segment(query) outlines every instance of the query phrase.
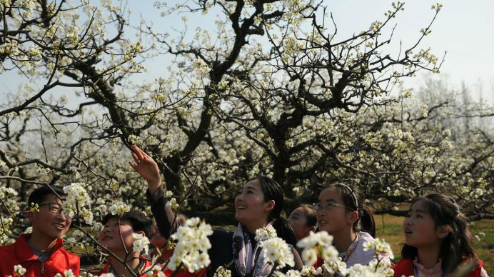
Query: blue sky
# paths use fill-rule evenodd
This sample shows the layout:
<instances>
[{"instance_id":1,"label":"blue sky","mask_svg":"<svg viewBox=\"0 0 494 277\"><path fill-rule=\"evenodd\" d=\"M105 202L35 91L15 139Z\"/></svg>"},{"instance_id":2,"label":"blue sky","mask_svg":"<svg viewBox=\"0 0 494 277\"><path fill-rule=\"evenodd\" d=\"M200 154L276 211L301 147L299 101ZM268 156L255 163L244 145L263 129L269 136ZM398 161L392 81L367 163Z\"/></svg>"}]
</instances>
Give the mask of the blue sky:
<instances>
[{"instance_id":1,"label":"blue sky","mask_svg":"<svg viewBox=\"0 0 494 277\"><path fill-rule=\"evenodd\" d=\"M478 99L477 83L481 82L483 89L483 97L489 99L494 105L494 0L477 0L473 1L455 0L442 1L443 7L432 28L432 32L422 43L420 48L426 48L430 47L435 54L440 57L447 51L446 59L441 70L441 76L447 79L452 87L459 87L463 81L471 88L473 98ZM328 11L332 12L338 26L338 31L342 38L368 28L373 21L378 20L383 21L385 12L390 9L393 1L387 0L326 0ZM426 27L435 12L430 8L436 1L415 0L413 1L405 1L405 10L398 15L395 22L397 26L394 39L397 47L401 40L404 45L408 45L418 38L420 29ZM135 16L142 15L146 20L154 22L154 26L164 31L170 31L172 27L181 26L180 16L164 19L159 16L160 12L152 6L155 1L132 1L129 6ZM197 25L203 28L214 29L214 24L196 17L189 16L188 29L192 32ZM419 87L423 80L419 77L406 81L406 85L413 87ZM157 73L154 65L150 65L150 74ZM159 67L163 69L163 64L159 62ZM177 1L168 1L172 5Z\"/></svg>"},{"instance_id":2,"label":"blue sky","mask_svg":"<svg viewBox=\"0 0 494 277\"><path fill-rule=\"evenodd\" d=\"M478 99L476 89L478 81L482 82L483 97L489 99L490 103L494 103L494 0L476 0L472 1L456 0L443 1L443 8L432 28L432 32L423 42L421 48L431 47L434 53L439 57L447 50L446 60L440 72L447 77L452 87L459 87L462 81L472 88L472 97ZM332 12L337 24L341 38L368 28L374 20L384 20L384 13L390 8L393 1L387 0L326 0L328 11ZM406 2L404 11L396 17L395 46L400 41L407 46L419 36L419 30L427 25L434 13L430 6L436 1L415 0ZM143 1L129 0L128 7L133 11L134 23L138 23L141 16L147 21L152 23L160 31L171 31L172 27L179 28L183 25L180 19L181 15L166 19L159 16L161 11L153 7L154 1L149 0ZM15 91L19 82L27 81L23 78L9 73L0 75L0 96ZM149 71L136 79L159 77L166 66L167 60L156 59L147 64ZM189 16L188 29L193 32L196 26L211 29L215 29L212 21L204 21L197 17ZM421 76L405 82L407 86L417 87L422 83ZM173 5L174 1L167 1Z\"/></svg>"}]
</instances>

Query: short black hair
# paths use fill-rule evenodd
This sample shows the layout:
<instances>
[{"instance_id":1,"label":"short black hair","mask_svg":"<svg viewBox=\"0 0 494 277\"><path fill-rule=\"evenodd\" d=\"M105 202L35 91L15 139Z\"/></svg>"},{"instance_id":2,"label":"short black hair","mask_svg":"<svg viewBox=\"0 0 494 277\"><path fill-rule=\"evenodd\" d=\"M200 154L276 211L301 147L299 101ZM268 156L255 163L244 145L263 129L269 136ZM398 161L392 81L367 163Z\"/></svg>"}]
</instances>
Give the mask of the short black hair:
<instances>
[{"instance_id":1,"label":"short black hair","mask_svg":"<svg viewBox=\"0 0 494 277\"><path fill-rule=\"evenodd\" d=\"M30 203L40 204L45 200L48 195L52 195L65 196L67 195L61 188L52 186L51 187L47 186L43 186L38 188L31 192L28 199L28 206L32 204Z\"/></svg>"},{"instance_id":2,"label":"short black hair","mask_svg":"<svg viewBox=\"0 0 494 277\"><path fill-rule=\"evenodd\" d=\"M136 232L143 231L148 238L150 237L152 229L152 222L143 212L136 210L131 210L128 212L124 213L122 217L120 217L120 220L125 220L129 221L135 233ZM102 224L105 225L110 219L114 218L118 218L118 215L114 215L110 213L103 218Z\"/></svg>"}]
</instances>

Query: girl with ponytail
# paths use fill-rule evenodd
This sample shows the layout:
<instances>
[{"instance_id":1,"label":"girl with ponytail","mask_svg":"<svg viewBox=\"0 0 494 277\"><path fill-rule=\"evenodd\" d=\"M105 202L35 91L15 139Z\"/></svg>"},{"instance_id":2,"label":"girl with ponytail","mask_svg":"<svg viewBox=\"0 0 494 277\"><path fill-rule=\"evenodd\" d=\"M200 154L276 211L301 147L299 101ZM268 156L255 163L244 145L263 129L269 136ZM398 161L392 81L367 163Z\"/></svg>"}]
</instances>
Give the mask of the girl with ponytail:
<instances>
[{"instance_id":1,"label":"girl with ponytail","mask_svg":"<svg viewBox=\"0 0 494 277\"><path fill-rule=\"evenodd\" d=\"M215 230L209 238L211 246L208 252L211 262L206 276L213 276L218 267L228 265L233 277L254 276L267 277L271 271L272 265L265 262L264 253L255 238L257 230L271 225L276 231L278 236L291 245L295 260L295 269L300 270L303 265L300 257L293 246L296 242L295 234L285 219L281 215L283 204L283 190L277 182L267 177L261 176L253 179L243 185L242 189L235 199L235 218L239 223L234 232L230 232L222 230ZM157 165L153 159L136 146L132 146L135 151L131 154L135 162L130 164L148 183L148 189L147 196L160 233L167 239L170 235L171 223L166 213L166 206L167 200L162 187L160 173ZM280 270L289 270L285 268Z\"/></svg>"},{"instance_id":2,"label":"girl with ponytail","mask_svg":"<svg viewBox=\"0 0 494 277\"><path fill-rule=\"evenodd\" d=\"M268 177L260 176L256 178L251 180L252 181L259 183L263 194L264 194L264 201L267 202L273 201L274 205L268 217L268 221L276 231L278 236L286 241L289 245L296 246L297 240L295 234L289 223L286 219L281 216L284 200L283 191L280 185L275 181ZM236 198L240 198L238 195Z\"/></svg>"},{"instance_id":3,"label":"girl with ponytail","mask_svg":"<svg viewBox=\"0 0 494 277\"><path fill-rule=\"evenodd\" d=\"M473 247L472 237L467 225L467 219L453 199L441 194L430 194L424 197L420 197L413 201L403 225L405 243L402 249L402 260L393 267L395 277L406 276L427 277L446 276L488 277L483 267L483 262L479 260Z\"/></svg>"},{"instance_id":4,"label":"girl with ponytail","mask_svg":"<svg viewBox=\"0 0 494 277\"><path fill-rule=\"evenodd\" d=\"M355 264L367 265L371 261L376 258L374 251L364 251L364 243L373 239L375 235L375 224L372 212L363 202L358 193L354 188L344 184L339 183L331 185L322 191L319 196L319 202L313 205L316 212L319 230L326 232L334 237L333 241L335 247L339 252L341 258L349 267ZM384 257L385 261L389 261L389 257Z\"/></svg>"}]
</instances>

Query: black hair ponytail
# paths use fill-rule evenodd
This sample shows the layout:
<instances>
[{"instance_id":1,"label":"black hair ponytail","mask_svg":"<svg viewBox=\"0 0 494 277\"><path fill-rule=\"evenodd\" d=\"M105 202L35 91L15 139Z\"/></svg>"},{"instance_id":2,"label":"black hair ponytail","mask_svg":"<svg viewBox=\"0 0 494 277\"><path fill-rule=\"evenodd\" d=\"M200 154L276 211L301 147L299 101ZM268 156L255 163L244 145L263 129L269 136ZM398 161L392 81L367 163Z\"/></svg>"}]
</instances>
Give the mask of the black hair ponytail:
<instances>
[{"instance_id":1,"label":"black hair ponytail","mask_svg":"<svg viewBox=\"0 0 494 277\"><path fill-rule=\"evenodd\" d=\"M297 241L295 234L288 221L284 218L280 216L280 217L272 221L272 223L271 223L273 227L276 231L278 237L283 239L286 242L294 246L296 245Z\"/></svg>"},{"instance_id":2,"label":"black hair ponytail","mask_svg":"<svg viewBox=\"0 0 494 277\"><path fill-rule=\"evenodd\" d=\"M362 208L362 213L360 216L360 230L364 231L368 233L373 237L375 237L375 232L376 234L375 227L375 222L372 211L371 211L369 207L364 205Z\"/></svg>"}]
</instances>

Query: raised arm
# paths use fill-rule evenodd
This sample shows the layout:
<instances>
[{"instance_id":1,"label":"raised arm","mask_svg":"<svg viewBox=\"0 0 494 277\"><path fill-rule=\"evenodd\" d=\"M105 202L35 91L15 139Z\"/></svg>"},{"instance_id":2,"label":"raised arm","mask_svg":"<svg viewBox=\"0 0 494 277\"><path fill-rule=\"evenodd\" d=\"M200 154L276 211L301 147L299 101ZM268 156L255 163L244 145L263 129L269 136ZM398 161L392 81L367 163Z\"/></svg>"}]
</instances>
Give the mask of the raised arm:
<instances>
[{"instance_id":1,"label":"raised arm","mask_svg":"<svg viewBox=\"0 0 494 277\"><path fill-rule=\"evenodd\" d=\"M130 153L135 163L129 162L130 166L146 180L148 184L149 193L154 194L157 189L161 188L161 178L159 169L157 163L147 154L142 150L136 146L132 145L133 152Z\"/></svg>"},{"instance_id":2,"label":"raised arm","mask_svg":"<svg viewBox=\"0 0 494 277\"><path fill-rule=\"evenodd\" d=\"M130 166L145 179L148 185L148 190L146 194L149 202L150 202L152 212L161 235L167 239L169 238L171 230L171 224L175 217L175 213L168 207L166 207L167 200L162 187L160 172L157 163L147 154L142 150L136 146L132 145L133 152L130 153L135 163L129 162Z\"/></svg>"}]
</instances>

